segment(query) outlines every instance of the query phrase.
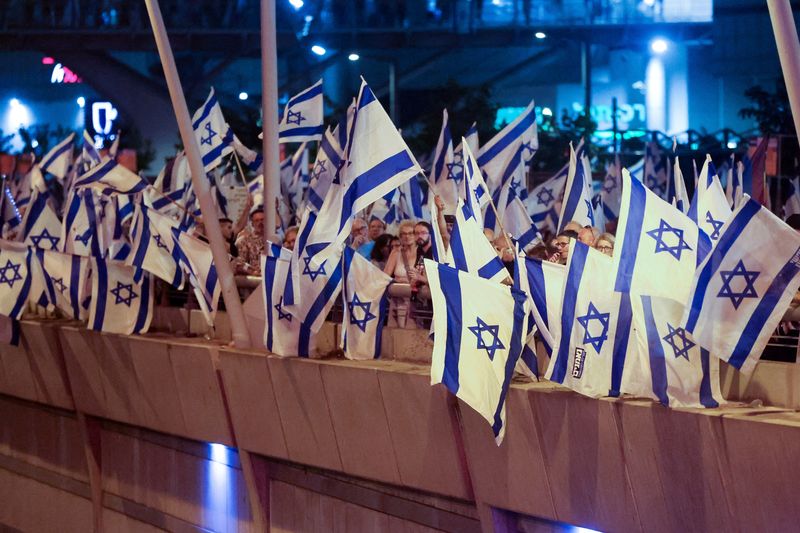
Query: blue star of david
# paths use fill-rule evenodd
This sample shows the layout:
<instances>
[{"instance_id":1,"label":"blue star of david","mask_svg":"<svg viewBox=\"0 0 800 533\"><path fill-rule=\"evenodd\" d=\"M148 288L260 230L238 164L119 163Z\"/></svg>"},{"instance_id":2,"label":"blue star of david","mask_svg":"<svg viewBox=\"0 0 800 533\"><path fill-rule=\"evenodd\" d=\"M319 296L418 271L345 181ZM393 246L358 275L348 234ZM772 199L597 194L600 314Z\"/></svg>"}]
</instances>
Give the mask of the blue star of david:
<instances>
[{"instance_id":1,"label":"blue star of david","mask_svg":"<svg viewBox=\"0 0 800 533\"><path fill-rule=\"evenodd\" d=\"M205 125L205 129L207 133L207 137L201 137L201 145L212 145L212 139L218 134L212 128L211 123L207 122Z\"/></svg>"},{"instance_id":2,"label":"blue star of david","mask_svg":"<svg viewBox=\"0 0 800 533\"><path fill-rule=\"evenodd\" d=\"M537 199L537 204L546 206L551 204L555 199L554 195L552 190L546 187L544 187L538 191L536 195Z\"/></svg>"},{"instance_id":3,"label":"blue star of david","mask_svg":"<svg viewBox=\"0 0 800 533\"><path fill-rule=\"evenodd\" d=\"M532 139L527 141L527 142L522 144L522 148L523 152L527 152L531 155L526 159L530 159L536 152L536 148L534 148Z\"/></svg>"},{"instance_id":4,"label":"blue star of david","mask_svg":"<svg viewBox=\"0 0 800 533\"><path fill-rule=\"evenodd\" d=\"M304 118L301 111L295 112L289 109L287 119L287 124L293 124L300 125L301 122L307 120L305 116Z\"/></svg>"},{"instance_id":5,"label":"blue star of david","mask_svg":"<svg viewBox=\"0 0 800 533\"><path fill-rule=\"evenodd\" d=\"M717 297L726 297L730 299L736 310L745 298L757 298L758 296L754 283L760 274L760 272L754 271L748 271L745 267L741 259L731 271L720 271L720 275L722 279L723 283ZM741 291L735 293L730 283L737 277L743 278L745 286Z\"/></svg>"},{"instance_id":6,"label":"blue star of david","mask_svg":"<svg viewBox=\"0 0 800 533\"><path fill-rule=\"evenodd\" d=\"M81 242L84 246L88 246L90 240L92 235L92 228L90 227L82 234L76 234L75 236L75 240Z\"/></svg>"},{"instance_id":7,"label":"blue star of david","mask_svg":"<svg viewBox=\"0 0 800 533\"><path fill-rule=\"evenodd\" d=\"M645 233L651 237L656 241L655 254L666 251L676 259L680 261L682 250L692 250L683 238L683 229L673 227L664 220L662 218L659 223L659 227ZM673 246L669 246L663 239L665 233L671 233L677 238L678 242Z\"/></svg>"},{"instance_id":8,"label":"blue star of david","mask_svg":"<svg viewBox=\"0 0 800 533\"><path fill-rule=\"evenodd\" d=\"M283 297L281 296L278 302L274 307L277 311L279 320L286 320L290 323L292 320L292 316L290 313L283 311L282 301L283 303Z\"/></svg>"},{"instance_id":9,"label":"blue star of david","mask_svg":"<svg viewBox=\"0 0 800 533\"><path fill-rule=\"evenodd\" d=\"M50 242L50 249L52 250L56 248L60 239L59 237L51 235L46 227L39 235L31 235L30 238L34 246L38 247L42 247L40 244L43 239Z\"/></svg>"},{"instance_id":10,"label":"blue star of david","mask_svg":"<svg viewBox=\"0 0 800 533\"><path fill-rule=\"evenodd\" d=\"M476 317L477 326L467 327L477 338L477 349L485 349L488 355L490 360L493 360L496 350L505 348L499 338L499 325L489 325L479 317ZM484 341L483 332L488 332L491 337L490 340L490 344L488 344Z\"/></svg>"},{"instance_id":11,"label":"blue star of david","mask_svg":"<svg viewBox=\"0 0 800 533\"><path fill-rule=\"evenodd\" d=\"M605 180L603 184L603 188L606 193L611 193L617 186L617 181L615 176L611 175L607 175Z\"/></svg>"},{"instance_id":12,"label":"blue star of david","mask_svg":"<svg viewBox=\"0 0 800 533\"><path fill-rule=\"evenodd\" d=\"M163 243L162 238L160 234L156 234L153 238L158 248L162 248L168 250L169 250L169 247L165 244Z\"/></svg>"},{"instance_id":13,"label":"blue star of david","mask_svg":"<svg viewBox=\"0 0 800 533\"><path fill-rule=\"evenodd\" d=\"M63 294L67 288L67 287L63 282L63 278L52 278L53 282L53 285L58 289L61 294Z\"/></svg>"},{"instance_id":14,"label":"blue star of david","mask_svg":"<svg viewBox=\"0 0 800 533\"><path fill-rule=\"evenodd\" d=\"M711 211L707 211L706 216L706 222L712 226L712 232L709 237L713 240L719 239L720 235L720 231L725 222L718 220L714 219L710 212Z\"/></svg>"},{"instance_id":15,"label":"blue star of david","mask_svg":"<svg viewBox=\"0 0 800 533\"><path fill-rule=\"evenodd\" d=\"M13 288L14 283L23 279L19 272L21 265L13 263L11 260L7 260L6 265L0 269L0 284L7 283L10 288ZM8 273L10 269L12 273L10 278Z\"/></svg>"},{"instance_id":16,"label":"blue star of david","mask_svg":"<svg viewBox=\"0 0 800 533\"><path fill-rule=\"evenodd\" d=\"M318 179L325 170L326 170L325 166L326 160L317 160L314 167L312 173L313 178Z\"/></svg>"},{"instance_id":17,"label":"blue star of david","mask_svg":"<svg viewBox=\"0 0 800 533\"><path fill-rule=\"evenodd\" d=\"M448 174L447 178L458 182L463 178L463 164L455 161L450 163L446 163ZM460 169L460 172L456 172L456 169Z\"/></svg>"},{"instance_id":18,"label":"blue star of david","mask_svg":"<svg viewBox=\"0 0 800 533\"><path fill-rule=\"evenodd\" d=\"M670 333L662 338L672 347L675 358L683 357L689 362L689 350L696 345L695 343L688 339L686 330L680 327L674 328L671 324L667 323L667 326ZM676 336L681 342L681 347L679 348L675 338Z\"/></svg>"},{"instance_id":19,"label":"blue star of david","mask_svg":"<svg viewBox=\"0 0 800 533\"><path fill-rule=\"evenodd\" d=\"M610 313L600 313L593 303L590 301L586 315L577 317L577 321L584 327L584 334L583 343L592 345L599 355L603 344L608 337L609 322L610 318ZM599 335L590 335L589 326L592 321L596 321L600 323L602 329Z\"/></svg>"},{"instance_id":20,"label":"blue star of david","mask_svg":"<svg viewBox=\"0 0 800 533\"><path fill-rule=\"evenodd\" d=\"M358 327L362 332L366 332L367 323L371 320L376 319L376 315L370 312L371 302L361 302L357 294L354 294L352 301L348 303L350 323ZM363 316L360 320L356 317L355 308L361 309Z\"/></svg>"},{"instance_id":21,"label":"blue star of david","mask_svg":"<svg viewBox=\"0 0 800 533\"><path fill-rule=\"evenodd\" d=\"M303 258L304 263L304 267L302 273L303 275L307 275L310 277L312 282L320 275L327 275L324 268L327 260L322 262L322 263L317 270L312 270L310 265L311 261L310 257Z\"/></svg>"},{"instance_id":22,"label":"blue star of david","mask_svg":"<svg viewBox=\"0 0 800 533\"><path fill-rule=\"evenodd\" d=\"M590 201L588 200L584 200L585 203L587 208L587 214L590 220L591 225L594 226L595 224L595 219L594 210Z\"/></svg>"},{"instance_id":23,"label":"blue star of david","mask_svg":"<svg viewBox=\"0 0 800 533\"><path fill-rule=\"evenodd\" d=\"M659 183L657 176L652 174L645 177L645 183L653 192L657 192L659 195L663 195L664 191L665 183Z\"/></svg>"},{"instance_id":24,"label":"blue star of david","mask_svg":"<svg viewBox=\"0 0 800 533\"><path fill-rule=\"evenodd\" d=\"M139 296L133 291L132 284L124 284L118 281L115 288L110 290L111 294L115 295L115 305L123 303L128 307L130 307L134 298ZM121 296L124 290L127 294L126 296Z\"/></svg>"}]
</instances>

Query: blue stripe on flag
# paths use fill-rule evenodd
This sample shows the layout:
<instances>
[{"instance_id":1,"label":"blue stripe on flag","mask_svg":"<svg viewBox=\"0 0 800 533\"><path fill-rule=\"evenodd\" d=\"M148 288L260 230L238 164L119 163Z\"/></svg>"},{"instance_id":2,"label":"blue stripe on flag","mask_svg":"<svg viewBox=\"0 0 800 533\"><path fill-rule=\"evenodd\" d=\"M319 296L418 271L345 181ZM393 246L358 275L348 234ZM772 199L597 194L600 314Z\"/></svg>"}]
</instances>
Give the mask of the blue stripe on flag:
<instances>
[{"instance_id":1,"label":"blue stripe on flag","mask_svg":"<svg viewBox=\"0 0 800 533\"><path fill-rule=\"evenodd\" d=\"M193 122L192 127L196 130L199 126L208 116L213 108L217 103L216 94L212 94L210 98L205 102L201 115L197 120Z\"/></svg>"},{"instance_id":2,"label":"blue stripe on flag","mask_svg":"<svg viewBox=\"0 0 800 533\"><path fill-rule=\"evenodd\" d=\"M523 336L522 325L525 318L524 304L526 300L526 295L518 290L510 289L511 295L514 299L514 308L513 325L509 348L508 356L505 367L504 378L501 388L501 393L494 416L494 422L492 426L495 437L499 436L502 426L502 421L501 414L516 364L522 351L522 340Z\"/></svg>"},{"instance_id":3,"label":"blue stripe on flag","mask_svg":"<svg viewBox=\"0 0 800 533\"><path fill-rule=\"evenodd\" d=\"M575 245L570 262L570 267L565 282L561 321L561 337L556 358L552 363L554 369L551 375L551 381L562 383L565 377L569 358L569 348L574 322L576 301L583 272L588 253L588 247L584 245Z\"/></svg>"},{"instance_id":4,"label":"blue stripe on flag","mask_svg":"<svg viewBox=\"0 0 800 533\"><path fill-rule=\"evenodd\" d=\"M514 142L519 141L523 133L533 125L535 113L532 109L520 122L491 148L477 158L477 162L479 166L483 166L490 161Z\"/></svg>"},{"instance_id":5,"label":"blue stripe on flag","mask_svg":"<svg viewBox=\"0 0 800 533\"><path fill-rule=\"evenodd\" d=\"M500 260L499 257L494 257L496 258L491 259L488 263L479 269L477 273L481 278L490 279L506 268Z\"/></svg>"},{"instance_id":6,"label":"blue stripe on flag","mask_svg":"<svg viewBox=\"0 0 800 533\"><path fill-rule=\"evenodd\" d=\"M141 291L139 302L139 309L136 322L134 328L134 333L140 333L146 325L150 309L149 302L150 297L151 279L149 273L144 279L142 284L140 285Z\"/></svg>"},{"instance_id":7,"label":"blue stripe on flag","mask_svg":"<svg viewBox=\"0 0 800 533\"><path fill-rule=\"evenodd\" d=\"M108 278L107 265L103 259L96 257L94 259L96 269L94 273L97 277L97 292L94 296L97 300L95 310L95 318L91 329L98 331L102 330L108 295Z\"/></svg>"},{"instance_id":8,"label":"blue stripe on flag","mask_svg":"<svg viewBox=\"0 0 800 533\"><path fill-rule=\"evenodd\" d=\"M337 265L333 272L328 279L323 289L309 309L301 324L298 346L298 355L302 357L308 357L310 354L310 341L312 333L311 329L326 305L334 295L337 289L339 289L342 276L342 266L341 261L337 261Z\"/></svg>"},{"instance_id":9,"label":"blue stripe on flag","mask_svg":"<svg viewBox=\"0 0 800 533\"><path fill-rule=\"evenodd\" d=\"M447 333L445 345L445 353L442 383L455 395L458 391L460 386L459 377L459 362L463 329L462 318L463 313L461 296L462 296L458 270L438 265L437 266L441 289L445 297L447 312L446 317L446 329Z\"/></svg>"},{"instance_id":10,"label":"blue stripe on flag","mask_svg":"<svg viewBox=\"0 0 800 533\"><path fill-rule=\"evenodd\" d=\"M73 146L73 143L70 139L69 142L65 142L64 145L55 150L52 154L51 157L45 160L40 163L40 169L47 170L51 164L67 150L71 150Z\"/></svg>"},{"instance_id":11,"label":"blue stripe on flag","mask_svg":"<svg viewBox=\"0 0 800 533\"><path fill-rule=\"evenodd\" d=\"M322 94L322 83L317 83L317 84L298 94L289 100L287 105L290 109L294 106L298 104L309 100L321 94Z\"/></svg>"},{"instance_id":12,"label":"blue stripe on flag","mask_svg":"<svg viewBox=\"0 0 800 533\"><path fill-rule=\"evenodd\" d=\"M567 203L564 209L564 216L560 221L558 231L562 231L568 222L572 221L581 198L584 185L584 174L583 165L580 159L578 159L576 167L576 172L573 178L570 191L566 194Z\"/></svg>"},{"instance_id":13,"label":"blue stripe on flag","mask_svg":"<svg viewBox=\"0 0 800 533\"><path fill-rule=\"evenodd\" d=\"M710 381L711 377L710 372L710 355L708 350L701 348L701 359L702 377L700 387L700 401L702 405L708 408L714 408L719 407L719 404L713 396L712 389Z\"/></svg>"},{"instance_id":14,"label":"blue stripe on flag","mask_svg":"<svg viewBox=\"0 0 800 533\"><path fill-rule=\"evenodd\" d=\"M614 343L612 358L611 387L609 394L611 396L618 397L620 393L621 382L627 354L628 344L633 316L630 297L629 293L621 293Z\"/></svg>"},{"instance_id":15,"label":"blue stripe on flag","mask_svg":"<svg viewBox=\"0 0 800 533\"><path fill-rule=\"evenodd\" d=\"M541 260L526 258L525 262L531 297L534 305L545 326L549 327L546 299L547 298L543 267ZM550 296L555 297L555 295Z\"/></svg>"},{"instance_id":16,"label":"blue stripe on flag","mask_svg":"<svg viewBox=\"0 0 800 533\"><path fill-rule=\"evenodd\" d=\"M631 282L636 264L636 259L640 241L646 203L646 191L644 185L640 182L632 179L627 181L630 185L628 211L622 248L620 252L618 270L614 290L620 292L629 292L631 288Z\"/></svg>"},{"instance_id":17,"label":"blue stripe on flag","mask_svg":"<svg viewBox=\"0 0 800 533\"><path fill-rule=\"evenodd\" d=\"M321 135L324 131L324 125L318 125L320 126L301 127L286 129L280 132L279 133L279 138L283 139L287 138L303 136Z\"/></svg>"},{"instance_id":18,"label":"blue stripe on flag","mask_svg":"<svg viewBox=\"0 0 800 533\"><path fill-rule=\"evenodd\" d=\"M721 236L707 261L700 272L697 281L690 303L690 308L685 328L690 334L694 331L710 281L718 269L730 249L735 243L746 226L761 208L760 203L750 199L730 221L725 231Z\"/></svg>"},{"instance_id":19,"label":"blue stripe on flag","mask_svg":"<svg viewBox=\"0 0 800 533\"><path fill-rule=\"evenodd\" d=\"M70 281L70 285L69 292L73 318L77 320L80 319L79 293L80 283L81 257L74 255L71 256Z\"/></svg>"},{"instance_id":20,"label":"blue stripe on flag","mask_svg":"<svg viewBox=\"0 0 800 533\"><path fill-rule=\"evenodd\" d=\"M277 258L267 255L265 260L263 288L266 305L266 313L267 329L266 348L272 353L273 337L273 308L272 292L275 281L276 271L276 266Z\"/></svg>"},{"instance_id":21,"label":"blue stripe on flag","mask_svg":"<svg viewBox=\"0 0 800 533\"><path fill-rule=\"evenodd\" d=\"M661 403L668 406L669 402L667 394L667 380L665 355L660 335L656 326L652 310L652 304L651 297L647 296L641 296L643 306L646 332L648 343L648 352L650 364L652 387L654 393Z\"/></svg>"}]
</instances>

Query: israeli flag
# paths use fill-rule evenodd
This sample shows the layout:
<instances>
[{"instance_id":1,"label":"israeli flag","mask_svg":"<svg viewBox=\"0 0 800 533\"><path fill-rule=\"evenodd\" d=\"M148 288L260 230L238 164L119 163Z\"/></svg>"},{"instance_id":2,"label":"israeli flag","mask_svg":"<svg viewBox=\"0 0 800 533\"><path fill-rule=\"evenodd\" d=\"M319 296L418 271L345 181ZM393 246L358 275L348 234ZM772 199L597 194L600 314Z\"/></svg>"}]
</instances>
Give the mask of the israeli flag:
<instances>
[{"instance_id":1,"label":"israeli flag","mask_svg":"<svg viewBox=\"0 0 800 533\"><path fill-rule=\"evenodd\" d=\"M233 152L233 133L224 118L213 88L211 88L209 95L203 105L192 115L192 125L200 151L205 171L207 172L215 168L222 161L223 157Z\"/></svg>"},{"instance_id":2,"label":"israeli flag","mask_svg":"<svg viewBox=\"0 0 800 533\"><path fill-rule=\"evenodd\" d=\"M494 205L494 209L487 209L484 218L484 227L492 230L495 235L501 232L498 218L503 216L506 204L509 200L509 192L512 199L518 195L521 189L525 188L525 193L527 197L527 190L524 185L525 179L525 166L521 156L521 146L508 161L501 178L497 189L490 191L492 200ZM501 201L501 195L505 196Z\"/></svg>"},{"instance_id":3,"label":"israeli flag","mask_svg":"<svg viewBox=\"0 0 800 533\"><path fill-rule=\"evenodd\" d=\"M673 299L682 303L688 298L695 269L711 250L711 242L703 231L684 214L663 200L637 180L632 179L628 171L622 169L623 193L613 264L613 290L627 293L634 292Z\"/></svg>"},{"instance_id":4,"label":"israeli flag","mask_svg":"<svg viewBox=\"0 0 800 533\"><path fill-rule=\"evenodd\" d=\"M208 244L176 228L172 228L173 252L178 258L178 263L187 273L195 295L208 326L213 327L221 289L210 248Z\"/></svg>"},{"instance_id":5,"label":"israeli flag","mask_svg":"<svg viewBox=\"0 0 800 533\"><path fill-rule=\"evenodd\" d=\"M490 140L480 148L477 154L477 163L486 176L486 182L492 192L499 188L502 175L507 163L520 147L522 147L522 157L526 166L539 148L534 101L532 100L527 108L513 121L506 126Z\"/></svg>"},{"instance_id":6,"label":"israeli flag","mask_svg":"<svg viewBox=\"0 0 800 533\"><path fill-rule=\"evenodd\" d=\"M622 192L621 164L617 155L614 161L607 164L605 176L601 185L600 197L602 208L602 216L608 221L618 219L620 210ZM598 226L604 228L606 225Z\"/></svg>"},{"instance_id":7,"label":"israeli flag","mask_svg":"<svg viewBox=\"0 0 800 533\"><path fill-rule=\"evenodd\" d=\"M690 334L680 326L685 308L683 304L670 299L646 296L632 298L634 325L632 339L633 348L629 352L623 379L622 392L649 397L667 406L690 408L715 408L725 402L720 390L719 360L697 344Z\"/></svg>"},{"instance_id":8,"label":"israeli flag","mask_svg":"<svg viewBox=\"0 0 800 533\"><path fill-rule=\"evenodd\" d=\"M86 173L78 177L74 184L75 189L91 188L106 196L119 194L130 195L141 192L149 185L147 181L110 158L105 156L101 163Z\"/></svg>"},{"instance_id":9,"label":"israeli flag","mask_svg":"<svg viewBox=\"0 0 800 533\"><path fill-rule=\"evenodd\" d=\"M299 344L301 321L283 308L283 294L290 275L290 262L291 252L287 249L281 249L274 253L269 253L261 256L261 269L263 277L262 287L264 291L266 326L264 333L264 346L272 353L283 357L299 355ZM315 349L315 338L310 336L307 349L312 353Z\"/></svg>"},{"instance_id":10,"label":"israeli flag","mask_svg":"<svg viewBox=\"0 0 800 533\"><path fill-rule=\"evenodd\" d=\"M668 194L668 187L666 159L663 153L655 142L649 142L646 146L646 151L644 163L644 175L642 181L649 189L662 199L669 201Z\"/></svg>"},{"instance_id":11,"label":"israeli flag","mask_svg":"<svg viewBox=\"0 0 800 533\"><path fill-rule=\"evenodd\" d=\"M86 320L88 313L87 308L83 304L89 296L90 287L88 282L90 262L89 258L47 250L37 250L37 257L42 268L46 293L49 304L54 306L73 319L78 320Z\"/></svg>"},{"instance_id":12,"label":"israeli flag","mask_svg":"<svg viewBox=\"0 0 800 533\"><path fill-rule=\"evenodd\" d=\"M555 341L560 335L560 320L563 289L566 276L566 267L563 265L531 258L525 258L523 262L527 289L531 304L532 315L548 353L552 353Z\"/></svg>"},{"instance_id":13,"label":"israeli flag","mask_svg":"<svg viewBox=\"0 0 800 533\"><path fill-rule=\"evenodd\" d=\"M75 134L71 133L67 138L60 142L55 146L44 156L39 164L41 171L49 173L56 177L57 179L62 180L66 177L72 164Z\"/></svg>"},{"instance_id":14,"label":"israeli flag","mask_svg":"<svg viewBox=\"0 0 800 533\"><path fill-rule=\"evenodd\" d=\"M783 207L783 218L785 219L794 214L800 214L800 179L795 178L790 181L791 191L792 191L785 203Z\"/></svg>"},{"instance_id":15,"label":"israeli flag","mask_svg":"<svg viewBox=\"0 0 800 533\"><path fill-rule=\"evenodd\" d=\"M485 226L493 230L495 235L499 235L503 230L512 236L520 250L524 251L541 241L542 237L537 227L532 220L527 211L520 196L521 190L525 190L524 179L524 165L520 159L517 166L517 170L511 178L506 180L502 188L497 192L495 204L498 213L502 219L502 225L497 221L497 217L492 209L487 210L485 217Z\"/></svg>"},{"instance_id":16,"label":"israeli flag","mask_svg":"<svg viewBox=\"0 0 800 533\"><path fill-rule=\"evenodd\" d=\"M697 188L688 213L689 217L709 236L714 244L720 237L720 232L724 224L731 217L731 209L719 180L716 169L708 154L705 163L700 173Z\"/></svg>"},{"instance_id":17,"label":"israeli flag","mask_svg":"<svg viewBox=\"0 0 800 533\"><path fill-rule=\"evenodd\" d=\"M672 176L673 178L675 195L673 200L676 208L683 213L688 213L690 203L690 199L687 191L683 174L679 164L678 158L676 156L673 168L673 172Z\"/></svg>"},{"instance_id":18,"label":"israeli flag","mask_svg":"<svg viewBox=\"0 0 800 533\"><path fill-rule=\"evenodd\" d=\"M425 196L418 178L414 177L400 185L397 190L398 194L398 211L402 219L428 219L430 215L425 213L423 206L425 202L424 197Z\"/></svg>"},{"instance_id":19,"label":"israeli flag","mask_svg":"<svg viewBox=\"0 0 800 533\"><path fill-rule=\"evenodd\" d=\"M100 206L95 197L93 191L84 189L85 190L72 190L66 204L67 207L60 237L60 251L76 255L102 257L105 251L99 230L101 217L100 212Z\"/></svg>"},{"instance_id":20,"label":"israeli flag","mask_svg":"<svg viewBox=\"0 0 800 533\"><path fill-rule=\"evenodd\" d=\"M435 336L431 367L431 385L440 383L484 417L491 425L498 446L502 441L505 431L505 398L517 363L526 341L529 309L525 294L516 289L486 280L425 259L425 269L431 290Z\"/></svg>"},{"instance_id":21,"label":"israeli flag","mask_svg":"<svg viewBox=\"0 0 800 533\"><path fill-rule=\"evenodd\" d=\"M279 124L279 142L303 142L320 140L324 130L323 125L324 115L323 102L322 79L288 100Z\"/></svg>"},{"instance_id":22,"label":"israeli flag","mask_svg":"<svg viewBox=\"0 0 800 533\"><path fill-rule=\"evenodd\" d=\"M455 181L458 182L463 179L464 165L464 156L463 147L465 143L473 154L477 153L479 149L479 143L477 126L475 122L473 123L463 137L461 143L453 150L452 167L452 174Z\"/></svg>"},{"instance_id":23,"label":"israeli flag","mask_svg":"<svg viewBox=\"0 0 800 533\"><path fill-rule=\"evenodd\" d=\"M454 161L454 154L452 138L449 126L449 120L446 108L443 112L442 126L434 153L430 177L434 188L434 193L440 197L445 205L445 212L450 213L454 212L458 197L458 182L463 176L463 163L458 167Z\"/></svg>"},{"instance_id":24,"label":"israeli flag","mask_svg":"<svg viewBox=\"0 0 800 533\"><path fill-rule=\"evenodd\" d=\"M576 221L583 227L588 226L596 226L595 210L592 201L592 178L591 169L588 159L581 149L577 154L570 144L570 155L569 170L565 186L564 196L559 217L558 232L562 231L569 222Z\"/></svg>"},{"instance_id":25,"label":"israeli flag","mask_svg":"<svg viewBox=\"0 0 800 533\"><path fill-rule=\"evenodd\" d=\"M142 205L137 205L131 227L132 251L126 261L128 265L136 268L135 280L140 281L143 269L179 289L183 288L184 278L183 272L179 264L180 253L173 240L172 231L180 226L178 221L161 214Z\"/></svg>"},{"instance_id":26,"label":"israeli flag","mask_svg":"<svg viewBox=\"0 0 800 533\"><path fill-rule=\"evenodd\" d=\"M315 211L319 211L323 204L328 191L341 162L342 150L333 132L329 129L325 133L322 139L316 156L316 160L312 169L309 186L307 192L307 204L311 206Z\"/></svg>"},{"instance_id":27,"label":"israeli flag","mask_svg":"<svg viewBox=\"0 0 800 533\"><path fill-rule=\"evenodd\" d=\"M438 263L447 263L447 250L449 242L449 234L447 243L441 229L439 222L440 214L435 202L435 198L433 194L429 194L428 203L428 207L431 214L432 228L432 252L434 261Z\"/></svg>"},{"instance_id":28,"label":"israeli flag","mask_svg":"<svg viewBox=\"0 0 800 533\"><path fill-rule=\"evenodd\" d=\"M526 207L531 216L532 220L541 228L550 228L554 233L557 227L560 210L557 209L563 196L566 182L569 170L569 163L568 163L554 175L530 191L526 200Z\"/></svg>"},{"instance_id":29,"label":"israeli flag","mask_svg":"<svg viewBox=\"0 0 800 533\"><path fill-rule=\"evenodd\" d=\"M232 145L235 152L246 169L256 173L261 172L263 164L263 158L260 154L244 145L234 134L233 136Z\"/></svg>"},{"instance_id":30,"label":"israeli flag","mask_svg":"<svg viewBox=\"0 0 800 533\"><path fill-rule=\"evenodd\" d=\"M482 208L489 203L490 198L489 193L489 189L483 178L476 159L467 143L462 139L464 158L464 174L463 200L469 211L471 217L474 217L477 223L480 227L484 227L484 222L482 212Z\"/></svg>"},{"instance_id":31,"label":"israeli flag","mask_svg":"<svg viewBox=\"0 0 800 533\"><path fill-rule=\"evenodd\" d=\"M380 358L383 325L388 311L388 300L387 289L394 279L347 246L344 251L344 266L342 295L343 299L343 320L340 347L344 350L346 358L357 360Z\"/></svg>"},{"instance_id":32,"label":"israeli flag","mask_svg":"<svg viewBox=\"0 0 800 533\"><path fill-rule=\"evenodd\" d=\"M747 196L721 231L721 235L714 249L696 271L691 289L688 307L682 321L683 326L701 346L743 372L751 373L767 343L800 286L800 235L752 198Z\"/></svg>"},{"instance_id":33,"label":"israeli flag","mask_svg":"<svg viewBox=\"0 0 800 533\"><path fill-rule=\"evenodd\" d=\"M324 259L342 245L350 234L353 216L366 208L380 198L423 171L392 122L368 85L362 80L359 96L344 164L336 181L342 184L341 194L328 194L318 216L323 226L334 228L336 233L330 251L322 253Z\"/></svg>"},{"instance_id":34,"label":"israeli flag","mask_svg":"<svg viewBox=\"0 0 800 533\"><path fill-rule=\"evenodd\" d=\"M28 298L31 293L31 272L32 266L31 249L19 243L0 240L0 315L9 317L13 319L20 319L26 307Z\"/></svg>"},{"instance_id":35,"label":"israeli flag","mask_svg":"<svg viewBox=\"0 0 800 533\"><path fill-rule=\"evenodd\" d=\"M148 274L139 284L134 279L134 268L123 264L96 257L91 257L92 277L92 294L89 312L88 328L97 331L127 335L147 332L151 321L153 312L153 280Z\"/></svg>"},{"instance_id":36,"label":"israeli flag","mask_svg":"<svg viewBox=\"0 0 800 533\"><path fill-rule=\"evenodd\" d=\"M100 164L102 157L94 145L94 140L86 129L83 133L83 145L81 154L82 168L84 172Z\"/></svg>"},{"instance_id":37,"label":"israeli flag","mask_svg":"<svg viewBox=\"0 0 800 533\"><path fill-rule=\"evenodd\" d=\"M27 245L48 250L59 250L62 223L49 201L50 192L39 192L38 190L33 193L33 199L24 215L22 225L22 241Z\"/></svg>"},{"instance_id":38,"label":"israeli flag","mask_svg":"<svg viewBox=\"0 0 800 533\"><path fill-rule=\"evenodd\" d=\"M507 279L509 274L494 248L485 235L482 229L477 223L476 217L468 206L459 200L456 211L455 220L451 233L447 254L446 263L462 271L499 283Z\"/></svg>"},{"instance_id":39,"label":"israeli flag","mask_svg":"<svg viewBox=\"0 0 800 533\"><path fill-rule=\"evenodd\" d=\"M629 295L612 291L612 267L610 258L578 241L571 240L561 306L560 329L554 341L554 351L545 377L551 381L562 384L577 392L592 397L619 396L623 371L628 350L631 320L631 308Z\"/></svg>"}]
</instances>

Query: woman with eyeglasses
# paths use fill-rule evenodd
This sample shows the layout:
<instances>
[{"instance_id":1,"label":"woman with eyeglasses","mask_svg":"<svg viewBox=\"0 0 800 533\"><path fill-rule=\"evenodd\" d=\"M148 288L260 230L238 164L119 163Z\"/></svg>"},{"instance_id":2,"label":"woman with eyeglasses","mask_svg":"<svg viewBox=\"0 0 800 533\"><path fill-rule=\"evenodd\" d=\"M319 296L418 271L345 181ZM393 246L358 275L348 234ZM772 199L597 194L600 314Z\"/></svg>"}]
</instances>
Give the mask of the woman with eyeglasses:
<instances>
[{"instance_id":1,"label":"woman with eyeglasses","mask_svg":"<svg viewBox=\"0 0 800 533\"><path fill-rule=\"evenodd\" d=\"M613 256L614 247L615 243L615 238L612 234L608 233L603 233L597 237L594 244L594 248L604 254L609 256Z\"/></svg>"}]
</instances>

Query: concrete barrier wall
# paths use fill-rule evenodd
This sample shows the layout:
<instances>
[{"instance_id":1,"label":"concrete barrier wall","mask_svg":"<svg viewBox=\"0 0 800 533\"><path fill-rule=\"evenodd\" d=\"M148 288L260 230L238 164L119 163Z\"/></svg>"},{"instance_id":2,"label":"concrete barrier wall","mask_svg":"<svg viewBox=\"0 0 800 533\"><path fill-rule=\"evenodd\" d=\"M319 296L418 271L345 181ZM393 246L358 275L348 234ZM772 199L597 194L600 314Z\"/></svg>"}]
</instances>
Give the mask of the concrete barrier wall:
<instances>
[{"instance_id":1,"label":"concrete barrier wall","mask_svg":"<svg viewBox=\"0 0 800 533\"><path fill-rule=\"evenodd\" d=\"M91 332L70 324L24 322L21 347L0 346L0 472L19 503L19 490L72 509L75 531L87 524L115 524L130 530L202 528L223 531L257 531L252 505L260 506L276 531L312 530L353 520L353 527L403 531L492 529L507 530L528 517L604 530L635 531L789 530L800 521L800 509L794 503L799 478L800 414L791 409L731 407L712 410L675 410L642 400L592 400L550 383L514 383L508 396L506 440L497 448L487 422L439 386L431 387L428 366L416 363L426 340L399 335L386 341L399 350L396 360L355 362L342 360L282 358L228 347L218 342L158 336L128 337ZM25 530L40 513L44 530L51 519L34 503L0 513L0 523ZM305 515L288 513L283 507L291 504L312 510ZM236 452L237 448L253 455L252 465ZM92 475L92 457L98 457L99 474Z\"/></svg>"}]
</instances>

